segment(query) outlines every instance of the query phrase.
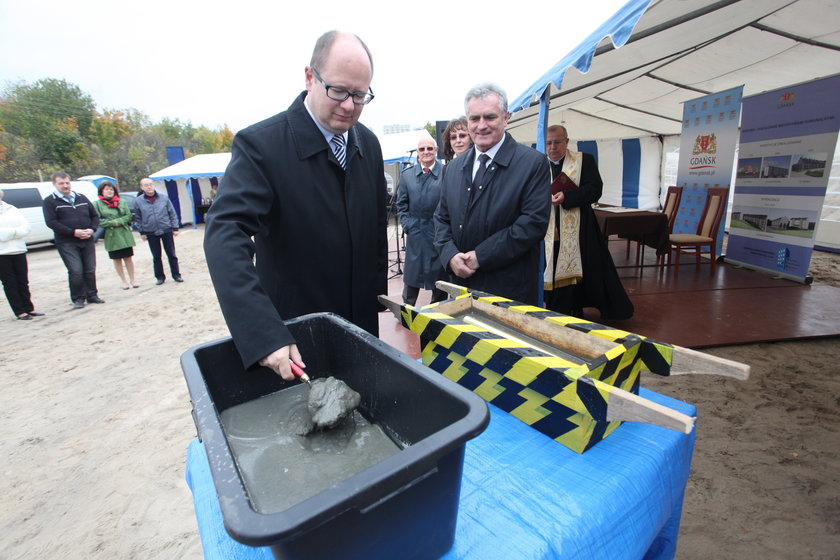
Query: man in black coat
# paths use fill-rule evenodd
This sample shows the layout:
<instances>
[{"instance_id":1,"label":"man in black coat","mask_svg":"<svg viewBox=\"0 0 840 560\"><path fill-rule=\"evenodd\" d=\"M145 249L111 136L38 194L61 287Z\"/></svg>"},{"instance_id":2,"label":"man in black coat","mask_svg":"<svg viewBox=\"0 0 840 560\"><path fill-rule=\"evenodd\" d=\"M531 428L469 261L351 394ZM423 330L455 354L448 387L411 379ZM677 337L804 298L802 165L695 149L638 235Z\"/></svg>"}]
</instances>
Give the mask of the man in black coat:
<instances>
[{"instance_id":1,"label":"man in black coat","mask_svg":"<svg viewBox=\"0 0 840 560\"><path fill-rule=\"evenodd\" d=\"M208 266L221 307L236 346L246 368L259 363L274 370L286 380L292 379L290 360L303 367L304 362L283 320L312 312L334 312L376 335L378 331L378 295L387 293L386 189L381 149L375 135L357 122L364 106L374 97L370 89L373 70L371 55L362 41L353 34L329 32L318 39L309 65L305 69L306 90L284 112L240 131L233 140L231 160L208 215L204 245Z\"/></svg>"},{"instance_id":2,"label":"man in black coat","mask_svg":"<svg viewBox=\"0 0 840 560\"><path fill-rule=\"evenodd\" d=\"M632 317L634 308L621 282L591 206L601 198L603 185L595 159L589 154L568 150L568 133L563 125L553 125L546 130L546 154L550 162L552 180L563 172L575 187L560 191L552 196L552 214L546 240L546 267L544 275L545 307L563 314L583 317L583 307L595 307L600 311L602 320L620 320Z\"/></svg>"},{"instance_id":3,"label":"man in black coat","mask_svg":"<svg viewBox=\"0 0 840 560\"><path fill-rule=\"evenodd\" d=\"M550 208L549 169L544 155L515 141L504 129L509 118L506 95L502 89L493 84L481 84L468 91L465 101L469 132L475 144L472 148L454 160L445 168L440 202L435 215L435 245L440 255L441 263L456 277L452 280L461 285L537 306L540 276L540 255L547 226Z\"/></svg>"}]
</instances>

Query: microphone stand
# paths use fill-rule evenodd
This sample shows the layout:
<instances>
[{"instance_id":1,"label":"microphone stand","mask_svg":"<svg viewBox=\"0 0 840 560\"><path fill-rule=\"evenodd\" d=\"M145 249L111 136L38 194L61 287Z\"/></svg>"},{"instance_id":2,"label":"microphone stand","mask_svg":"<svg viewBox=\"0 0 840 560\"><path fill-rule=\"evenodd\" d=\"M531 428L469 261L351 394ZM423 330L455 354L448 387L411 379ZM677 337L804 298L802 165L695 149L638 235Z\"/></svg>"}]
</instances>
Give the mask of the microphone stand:
<instances>
[{"instance_id":1,"label":"microphone stand","mask_svg":"<svg viewBox=\"0 0 840 560\"><path fill-rule=\"evenodd\" d=\"M404 233L401 228L397 214L396 203L398 197L400 185L400 180L398 175L394 192L389 204L387 214L387 222L388 224L393 216L395 227L394 225L395 250L388 253L396 253L396 259L390 259L389 269L396 267L388 279L392 279L403 274L402 265L403 261L401 255L401 241L404 249ZM414 155L415 149L408 150L409 159Z\"/></svg>"}]
</instances>

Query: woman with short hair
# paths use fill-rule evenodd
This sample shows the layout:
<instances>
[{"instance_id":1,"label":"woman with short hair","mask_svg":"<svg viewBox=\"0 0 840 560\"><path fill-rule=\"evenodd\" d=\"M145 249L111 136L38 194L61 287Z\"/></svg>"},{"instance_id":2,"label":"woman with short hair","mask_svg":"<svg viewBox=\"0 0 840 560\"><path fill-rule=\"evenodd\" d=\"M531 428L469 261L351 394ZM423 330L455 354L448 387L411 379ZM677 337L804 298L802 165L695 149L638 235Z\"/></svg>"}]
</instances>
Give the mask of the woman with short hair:
<instances>
[{"instance_id":1,"label":"woman with short hair","mask_svg":"<svg viewBox=\"0 0 840 560\"><path fill-rule=\"evenodd\" d=\"M94 202L94 206L100 218L100 225L105 228L104 239L104 246L122 282L122 289L127 290L131 287L138 288L135 279L133 259L134 236L131 230L133 215L126 202L120 199L117 187L109 181L103 181L98 188L98 200Z\"/></svg>"}]
</instances>

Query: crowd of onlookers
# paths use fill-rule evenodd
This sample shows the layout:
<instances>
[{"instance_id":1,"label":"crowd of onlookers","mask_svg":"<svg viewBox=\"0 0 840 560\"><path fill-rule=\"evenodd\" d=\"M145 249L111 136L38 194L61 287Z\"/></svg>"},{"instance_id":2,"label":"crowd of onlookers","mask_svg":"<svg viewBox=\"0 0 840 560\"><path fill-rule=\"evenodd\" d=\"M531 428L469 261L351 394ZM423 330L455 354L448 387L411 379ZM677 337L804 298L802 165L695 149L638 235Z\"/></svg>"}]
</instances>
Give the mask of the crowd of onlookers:
<instances>
[{"instance_id":1,"label":"crowd of onlookers","mask_svg":"<svg viewBox=\"0 0 840 560\"><path fill-rule=\"evenodd\" d=\"M206 222L204 253L220 306L245 367L263 364L289 380L293 377L291 363L306 367L284 319L316 312L334 312L376 336L378 332L379 295L387 293L387 192L381 147L374 133L356 122L372 99L373 57L364 42L353 34L331 31L319 37L304 75L306 88L285 111L240 131L233 140L229 165ZM470 89L464 98L465 116L451 121L443 134L443 162L438 159L438 144L430 137L418 142L416 165L402 171L396 199L397 215L407 239L403 300L414 306L420 289L432 290L433 302L447 297L435 282L445 279L471 289L582 318L584 306L598 308L602 319L621 320L633 316L633 305L622 286L591 207L601 196L603 184L594 157L569 148L568 130L559 124L546 128L544 154L515 140L506 129L510 114L505 90L487 81ZM75 309L104 302L97 291L95 245L99 231L125 291L136 287L133 222L151 251L156 284L166 281L161 252L167 255L172 280L182 282L174 241L180 224L172 203L147 177L140 181L141 192L131 210L112 181L100 182L96 201L73 191L69 175L61 172L51 175L54 191L43 200L44 218L68 273L70 299ZM25 238L27 225L13 206L0 204L0 272L9 302L18 320L37 317L28 288Z\"/></svg>"},{"instance_id":2,"label":"crowd of onlookers","mask_svg":"<svg viewBox=\"0 0 840 560\"><path fill-rule=\"evenodd\" d=\"M51 180L55 190L43 200L44 221L53 232L56 249L68 272L70 299L74 309L81 309L87 304L105 304L99 295L96 280L96 242L101 239L125 290L138 287L133 260L135 240L132 224L138 229L142 240L147 242L153 258L153 269L157 285L163 284L166 278L162 261L161 246L166 254L172 279L176 282L183 282L174 245L174 237L178 235L180 223L172 203L166 195L156 191L151 180L145 177L140 183L142 194L138 196L132 209L119 195L118 187L110 181L99 182L97 200L90 201L84 194L73 191L69 175L63 172L52 173ZM5 294L17 320L30 320L45 314L35 310L29 287L26 238L32 227L17 207L3 201L3 193L0 189L0 274Z\"/></svg>"}]
</instances>

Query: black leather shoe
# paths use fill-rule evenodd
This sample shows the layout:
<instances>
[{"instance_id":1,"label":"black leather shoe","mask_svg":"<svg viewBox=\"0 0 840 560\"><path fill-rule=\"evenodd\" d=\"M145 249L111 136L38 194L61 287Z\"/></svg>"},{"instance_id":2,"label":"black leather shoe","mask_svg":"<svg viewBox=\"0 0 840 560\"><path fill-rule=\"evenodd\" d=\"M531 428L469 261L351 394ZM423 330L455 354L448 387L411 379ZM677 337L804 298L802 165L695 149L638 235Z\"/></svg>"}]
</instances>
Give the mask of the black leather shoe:
<instances>
[{"instance_id":1,"label":"black leather shoe","mask_svg":"<svg viewBox=\"0 0 840 560\"><path fill-rule=\"evenodd\" d=\"M156 284L156 285L160 285L164 283L165 281L165 279L157 279Z\"/></svg>"},{"instance_id":2,"label":"black leather shoe","mask_svg":"<svg viewBox=\"0 0 840 560\"><path fill-rule=\"evenodd\" d=\"M86 302L82 299L80 299L73 302L74 309L80 309L84 307Z\"/></svg>"},{"instance_id":3,"label":"black leather shoe","mask_svg":"<svg viewBox=\"0 0 840 560\"><path fill-rule=\"evenodd\" d=\"M87 299L87 303L103 304L106 302L105 301L97 296L94 296Z\"/></svg>"},{"instance_id":4,"label":"black leather shoe","mask_svg":"<svg viewBox=\"0 0 840 560\"><path fill-rule=\"evenodd\" d=\"M180 283L184 282L183 278L181 277L177 277L173 279L175 280L173 281Z\"/></svg>"},{"instance_id":5,"label":"black leather shoe","mask_svg":"<svg viewBox=\"0 0 840 560\"><path fill-rule=\"evenodd\" d=\"M34 312L28 312L27 315L31 317L35 317L44 316L45 314L40 312L36 312L32 311Z\"/></svg>"},{"instance_id":6,"label":"black leather shoe","mask_svg":"<svg viewBox=\"0 0 840 560\"><path fill-rule=\"evenodd\" d=\"M17 319L20 320L31 320L32 318L29 314L25 314L21 316L17 316Z\"/></svg>"}]
</instances>

